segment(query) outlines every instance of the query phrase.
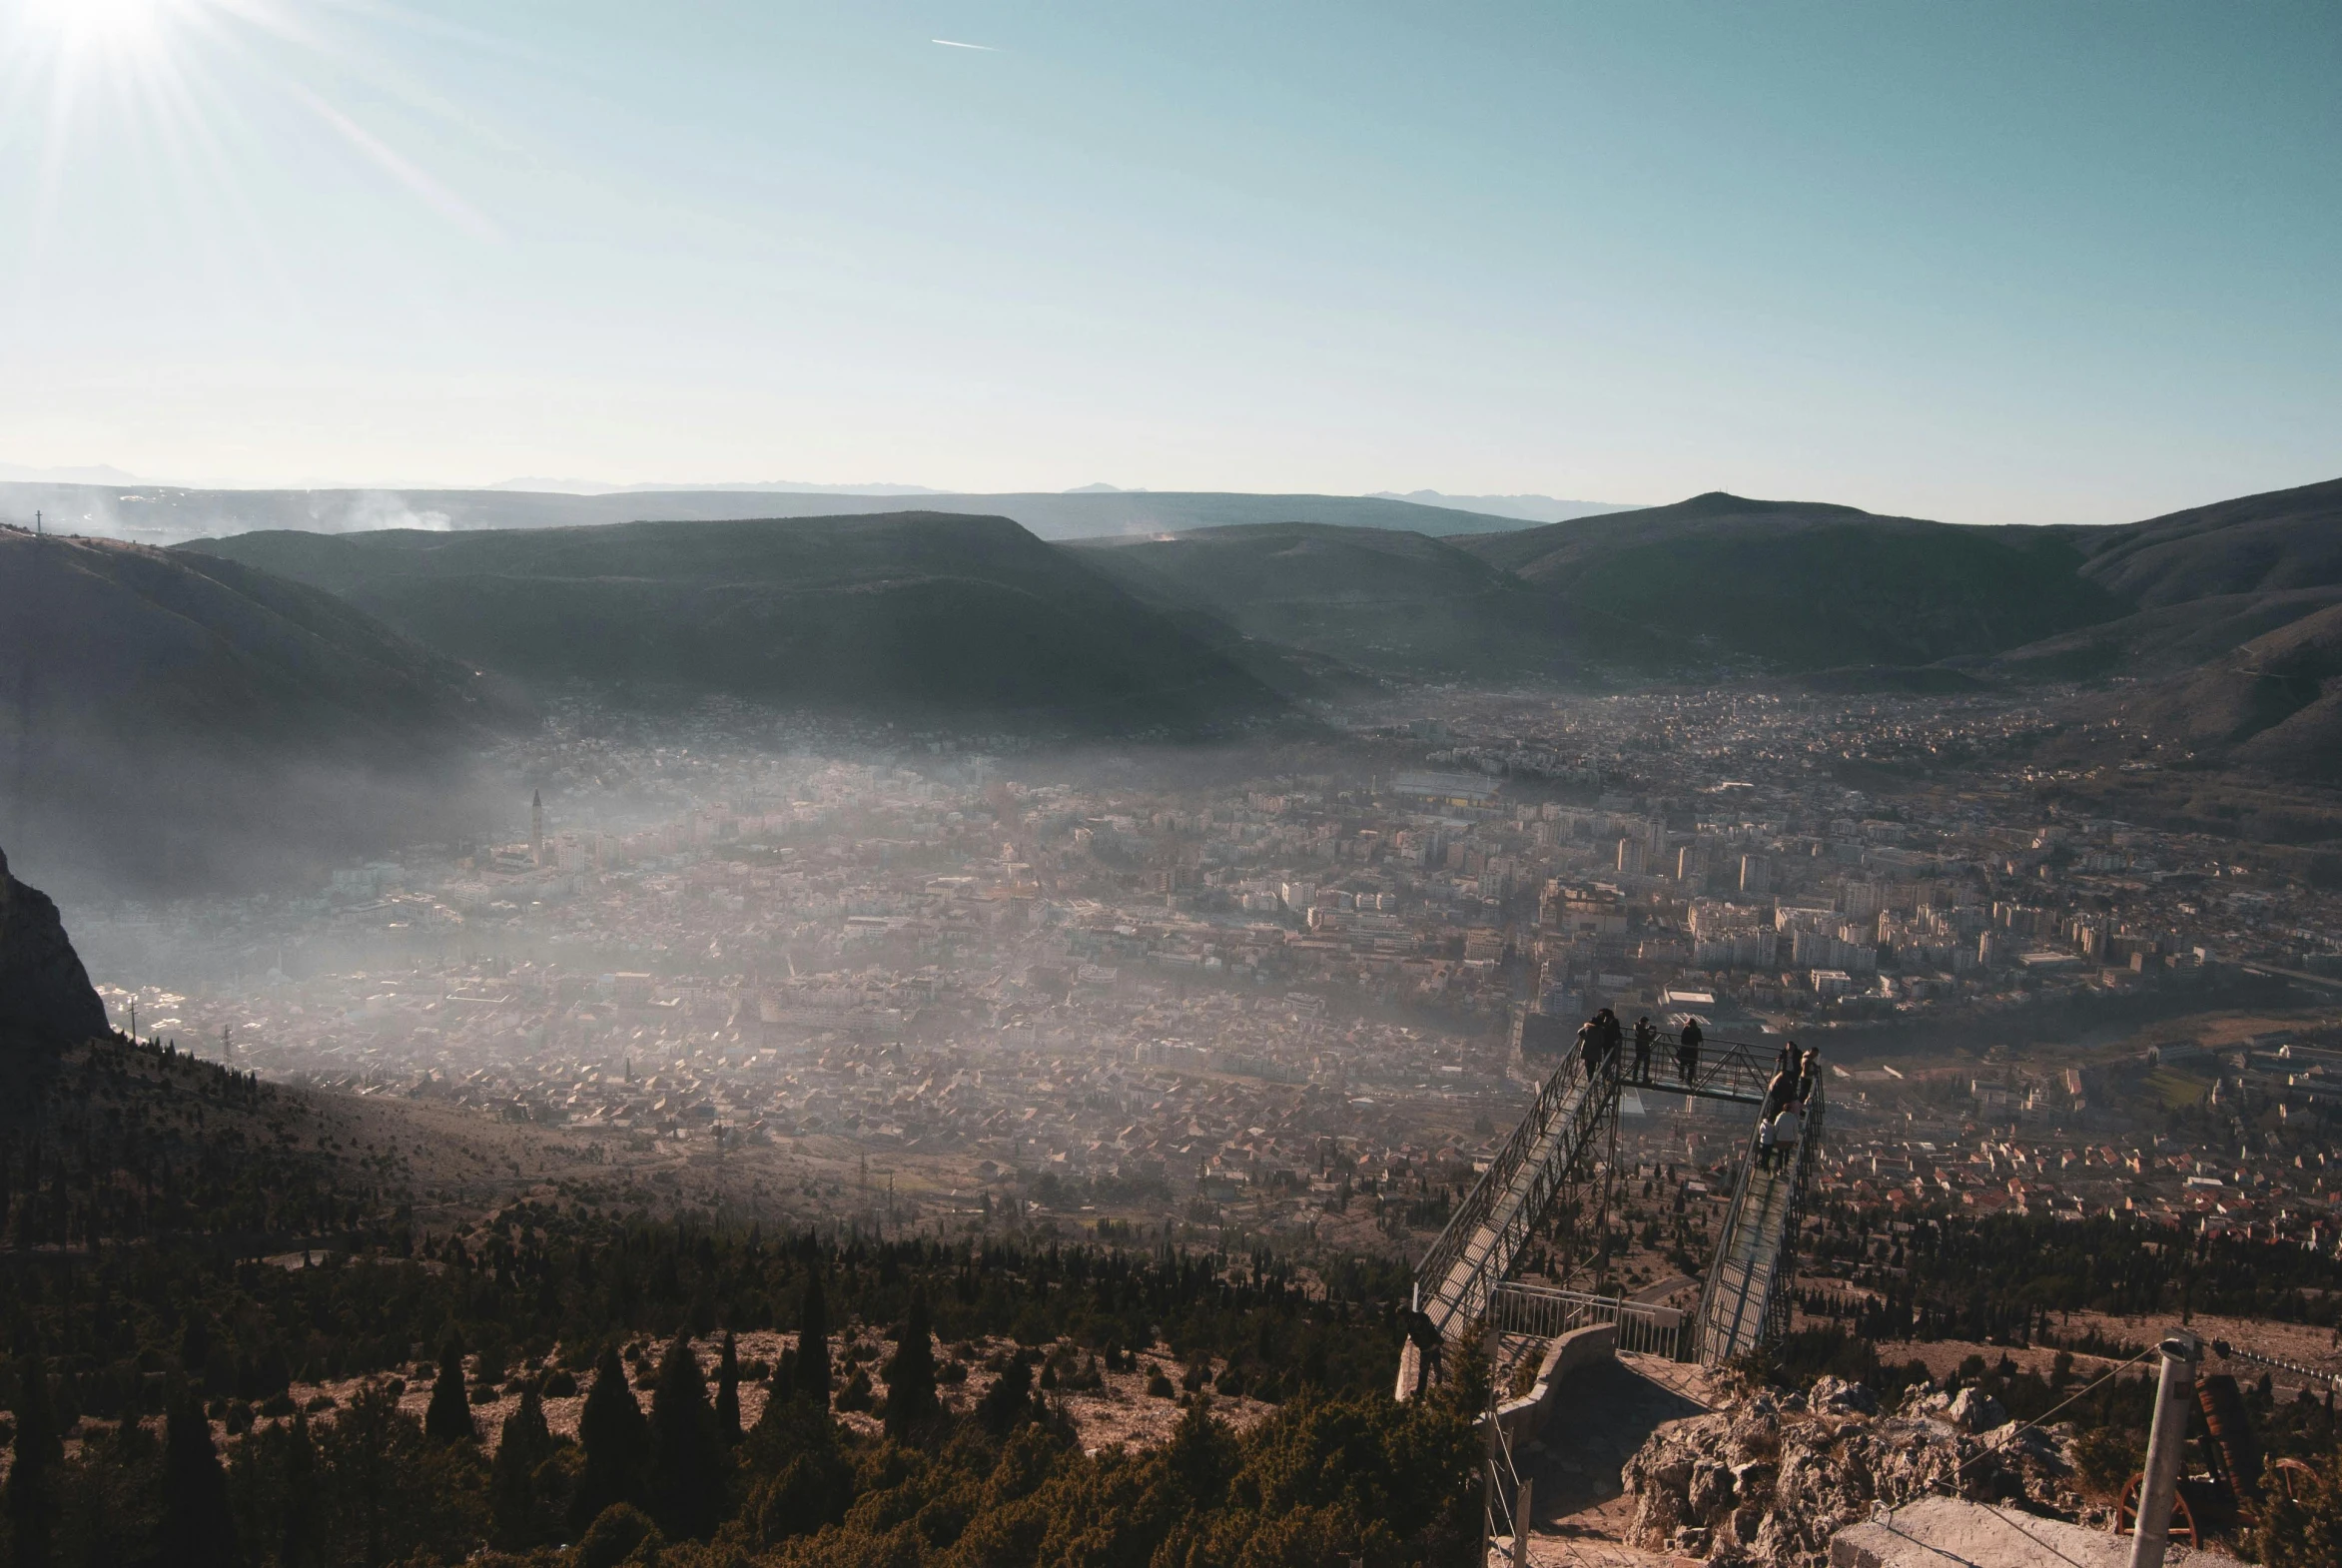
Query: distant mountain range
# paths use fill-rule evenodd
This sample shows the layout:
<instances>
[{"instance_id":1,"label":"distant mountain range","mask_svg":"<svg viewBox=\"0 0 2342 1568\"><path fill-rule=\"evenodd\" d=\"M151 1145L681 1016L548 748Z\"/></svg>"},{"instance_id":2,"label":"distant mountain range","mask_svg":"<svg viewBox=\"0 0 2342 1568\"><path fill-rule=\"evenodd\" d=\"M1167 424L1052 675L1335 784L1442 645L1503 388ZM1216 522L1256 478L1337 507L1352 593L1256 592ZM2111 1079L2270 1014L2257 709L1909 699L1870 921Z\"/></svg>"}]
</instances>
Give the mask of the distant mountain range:
<instances>
[{"instance_id":1,"label":"distant mountain range","mask_svg":"<svg viewBox=\"0 0 2342 1568\"><path fill-rule=\"evenodd\" d=\"M2342 783L2342 687L2336 684L2332 615L2342 603L2342 481L2330 481L2113 527L1979 528L1874 514L1828 503L1753 500L1717 492L1668 505L1438 541L1335 527L1209 528L1163 538L1078 541L1070 546L1141 598L1168 611L1225 622L1262 646L1285 643L1321 661L1383 675L1471 679L1604 672L1613 678L1711 678L1719 671L1780 671L1827 690L1959 691L1998 681L2143 679L2092 700L2093 752L2121 734L2134 754L2207 765L2233 760L2293 777Z\"/></svg>"},{"instance_id":2,"label":"distant mountain range","mask_svg":"<svg viewBox=\"0 0 2342 1568\"><path fill-rule=\"evenodd\" d=\"M722 692L767 701L961 729L991 724L1082 733L1207 733L1279 714L1286 705L1276 693L1171 618L1143 606L1075 554L1052 547L1009 519L903 511L883 516L637 523L590 527L437 533L406 530L335 535L271 530L188 544L178 555L235 562L327 591L429 647L481 668L533 683L585 681L644 694Z\"/></svg>"},{"instance_id":3,"label":"distant mountain range","mask_svg":"<svg viewBox=\"0 0 2342 1568\"><path fill-rule=\"evenodd\" d=\"M585 479L521 477L486 486L489 490L535 492L580 495L716 492L913 496L945 493L928 486L891 483L858 483L828 484L781 480L753 481L614 483Z\"/></svg>"},{"instance_id":4,"label":"distant mountain range","mask_svg":"<svg viewBox=\"0 0 2342 1568\"><path fill-rule=\"evenodd\" d=\"M1453 495L1426 489L1403 493L1388 491L1369 492L1374 497L1463 510L1536 523L1547 523L1634 509L1630 504L1561 499L1540 494L1488 495Z\"/></svg>"},{"instance_id":5,"label":"distant mountain range","mask_svg":"<svg viewBox=\"0 0 2342 1568\"><path fill-rule=\"evenodd\" d=\"M904 492L878 485L846 493L763 487L563 493L506 489L366 489L207 490L145 484L0 483L0 520L31 526L39 510L52 529L107 535L163 544L274 528L337 533L403 527L439 531L576 526L643 520L700 521L890 513L904 509ZM1204 527L1297 521L1407 530L1437 537L1521 527L1520 519L1375 497L1096 489L1002 494L917 493L917 505L929 510L1012 518L1043 539L1171 532Z\"/></svg>"},{"instance_id":6,"label":"distant mountain range","mask_svg":"<svg viewBox=\"0 0 2342 1568\"><path fill-rule=\"evenodd\" d=\"M128 869L178 887L297 861L315 846L416 834L460 784L456 762L541 694L579 683L654 704L711 692L953 731L1197 736L1286 720L1297 700L1334 699L1393 680L1701 681L1771 672L1833 691L1946 691L2044 680L2096 683L2061 755L2199 768L2234 763L2295 779L2342 782L2342 480L2108 528L1975 528L1725 494L1531 527L1448 534L1305 519L1139 530L1137 522L1366 505L1415 519L1429 510L1406 501L1098 493L1040 498L1116 524L1108 535L1048 543L1020 522L872 499L843 515L491 529L259 530L163 550L110 540L0 536L0 831L50 881L57 866Z\"/></svg>"}]
</instances>

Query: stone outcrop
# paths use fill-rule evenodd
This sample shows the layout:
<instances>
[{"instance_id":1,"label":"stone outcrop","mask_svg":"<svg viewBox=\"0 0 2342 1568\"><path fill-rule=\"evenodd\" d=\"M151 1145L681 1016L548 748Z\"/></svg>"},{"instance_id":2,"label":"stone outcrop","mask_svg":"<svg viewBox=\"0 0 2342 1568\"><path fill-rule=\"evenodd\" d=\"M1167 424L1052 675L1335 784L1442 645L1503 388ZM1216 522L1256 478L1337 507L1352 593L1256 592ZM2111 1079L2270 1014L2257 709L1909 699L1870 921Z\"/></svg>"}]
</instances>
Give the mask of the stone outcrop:
<instances>
[{"instance_id":1,"label":"stone outcrop","mask_svg":"<svg viewBox=\"0 0 2342 1568\"><path fill-rule=\"evenodd\" d=\"M1810 1396L1758 1390L1744 1393L1727 1408L1667 1427L1653 1436L1622 1470L1622 1487L1637 1503L1630 1539L1646 1549L1690 1555L1733 1568L1823 1568L1835 1533L1870 1516L1877 1501L1897 1504L1928 1495L1952 1495L2069 1519L2085 1514L2062 1436L2034 1428L1972 1429L1998 1409L1988 1401L1913 1400L1895 1414L1877 1415L1878 1403L1862 1386L1825 1378Z\"/></svg>"},{"instance_id":2,"label":"stone outcrop","mask_svg":"<svg viewBox=\"0 0 2342 1568\"><path fill-rule=\"evenodd\" d=\"M45 894L18 881L8 872L5 854L0 852L0 1032L49 1044L66 1045L109 1032L108 1015L65 931L56 906Z\"/></svg>"}]
</instances>

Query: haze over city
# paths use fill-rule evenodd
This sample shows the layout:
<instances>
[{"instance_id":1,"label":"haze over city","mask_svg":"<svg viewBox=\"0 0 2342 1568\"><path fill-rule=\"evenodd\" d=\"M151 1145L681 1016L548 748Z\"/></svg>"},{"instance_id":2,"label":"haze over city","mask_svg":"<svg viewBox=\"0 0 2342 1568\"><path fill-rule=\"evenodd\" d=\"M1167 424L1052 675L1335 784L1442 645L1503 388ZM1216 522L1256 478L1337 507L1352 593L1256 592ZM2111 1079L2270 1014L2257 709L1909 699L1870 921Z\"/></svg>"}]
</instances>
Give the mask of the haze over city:
<instances>
[{"instance_id":1,"label":"haze over city","mask_svg":"<svg viewBox=\"0 0 2342 1568\"><path fill-rule=\"evenodd\" d=\"M2333 1565L2342 1546L2342 14L2325 5L620 6L354 0L0 0L0 1568L1755 1568Z\"/></svg>"}]
</instances>

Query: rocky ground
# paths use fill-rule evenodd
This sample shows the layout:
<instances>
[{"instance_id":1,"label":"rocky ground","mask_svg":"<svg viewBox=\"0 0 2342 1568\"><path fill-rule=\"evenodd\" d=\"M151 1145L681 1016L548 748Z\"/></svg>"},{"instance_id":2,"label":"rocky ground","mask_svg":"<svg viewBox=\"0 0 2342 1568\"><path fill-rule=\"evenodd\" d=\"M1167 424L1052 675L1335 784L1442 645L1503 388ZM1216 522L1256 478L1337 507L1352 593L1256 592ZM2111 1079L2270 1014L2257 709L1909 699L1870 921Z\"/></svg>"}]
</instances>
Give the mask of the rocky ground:
<instances>
[{"instance_id":1,"label":"rocky ground","mask_svg":"<svg viewBox=\"0 0 2342 1568\"><path fill-rule=\"evenodd\" d=\"M1636 1504L1629 1540L1648 1549L1672 1549L1720 1565L1767 1564L1782 1568L1821 1568L1836 1530L1869 1516L1876 1503L1896 1504L1934 1493L2017 1504L2068 1520L2083 1516L2088 1506L2076 1490L2064 1432L2012 1425L1996 1403L1967 1389L1956 1396L1919 1395L1894 1412L1882 1412L1868 1389L1824 1377L1807 1396L1746 1389L1720 1409L1654 1434L1628 1462L1621 1480Z\"/></svg>"}]
</instances>

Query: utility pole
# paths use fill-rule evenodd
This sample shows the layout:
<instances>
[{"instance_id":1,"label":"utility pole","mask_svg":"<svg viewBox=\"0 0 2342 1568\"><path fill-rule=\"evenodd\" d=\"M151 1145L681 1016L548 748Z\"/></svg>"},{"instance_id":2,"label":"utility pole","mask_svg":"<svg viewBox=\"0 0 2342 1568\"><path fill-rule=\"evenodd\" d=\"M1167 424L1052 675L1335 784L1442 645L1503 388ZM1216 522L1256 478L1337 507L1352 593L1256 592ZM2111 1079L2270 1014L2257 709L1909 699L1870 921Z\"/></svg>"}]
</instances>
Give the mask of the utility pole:
<instances>
[{"instance_id":1,"label":"utility pole","mask_svg":"<svg viewBox=\"0 0 2342 1568\"><path fill-rule=\"evenodd\" d=\"M2174 1328L2160 1343L2162 1362L2128 1568L2162 1568L2194 1394L2195 1372L2202 1350L2197 1336L2186 1328Z\"/></svg>"}]
</instances>

